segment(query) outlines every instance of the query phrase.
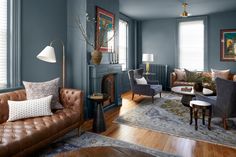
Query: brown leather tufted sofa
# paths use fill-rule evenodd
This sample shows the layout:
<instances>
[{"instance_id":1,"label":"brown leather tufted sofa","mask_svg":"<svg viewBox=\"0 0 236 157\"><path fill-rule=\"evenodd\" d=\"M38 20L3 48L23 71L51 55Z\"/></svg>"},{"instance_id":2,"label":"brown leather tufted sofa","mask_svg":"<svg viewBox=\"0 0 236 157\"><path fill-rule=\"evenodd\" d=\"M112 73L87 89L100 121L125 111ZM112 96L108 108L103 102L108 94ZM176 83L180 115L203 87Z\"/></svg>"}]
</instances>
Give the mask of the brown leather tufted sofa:
<instances>
[{"instance_id":1,"label":"brown leather tufted sofa","mask_svg":"<svg viewBox=\"0 0 236 157\"><path fill-rule=\"evenodd\" d=\"M56 110L52 116L48 116L29 118L12 122L7 122L8 116L8 107L7 100L13 100L18 101L26 99L26 95L25 90L17 90L12 92L4 93L0 94L0 157L15 156L24 156L29 155L40 148L48 144L59 137L62 136L69 131L75 128L79 130L84 121L83 118L83 92L79 90L71 89L64 89L66 88L60 90L60 100L65 109L61 110Z\"/></svg>"},{"instance_id":2,"label":"brown leather tufted sofa","mask_svg":"<svg viewBox=\"0 0 236 157\"><path fill-rule=\"evenodd\" d=\"M179 86L193 86L194 84L194 82L180 81L177 80L177 74L174 72L173 71L170 75L170 87ZM231 80L236 81L236 74L234 74L230 73L228 79L229 80ZM202 72L202 74L203 76L211 78L212 76L211 77L211 72Z\"/></svg>"}]
</instances>

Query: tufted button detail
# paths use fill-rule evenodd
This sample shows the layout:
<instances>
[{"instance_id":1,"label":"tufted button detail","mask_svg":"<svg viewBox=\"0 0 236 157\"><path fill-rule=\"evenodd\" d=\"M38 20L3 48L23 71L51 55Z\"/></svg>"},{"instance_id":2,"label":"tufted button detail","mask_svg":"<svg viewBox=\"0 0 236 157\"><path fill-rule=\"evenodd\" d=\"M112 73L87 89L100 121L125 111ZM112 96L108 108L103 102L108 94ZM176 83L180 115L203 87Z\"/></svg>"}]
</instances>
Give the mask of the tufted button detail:
<instances>
[{"instance_id":1,"label":"tufted button detail","mask_svg":"<svg viewBox=\"0 0 236 157\"><path fill-rule=\"evenodd\" d=\"M16 92L10 92L6 94L0 94L0 156L5 156L9 155L9 153L13 155L38 143L52 135L54 135L66 128L70 127L76 123L82 122L81 115L81 111L83 111L82 104L83 93L79 90L67 89L60 89L60 99L63 104L65 108L62 110L56 110L52 116L39 117L24 119L12 122L6 122L8 115L8 107L7 100L11 99L16 100L26 100L26 95L24 90L14 91ZM10 150L12 152L7 152Z\"/></svg>"}]
</instances>

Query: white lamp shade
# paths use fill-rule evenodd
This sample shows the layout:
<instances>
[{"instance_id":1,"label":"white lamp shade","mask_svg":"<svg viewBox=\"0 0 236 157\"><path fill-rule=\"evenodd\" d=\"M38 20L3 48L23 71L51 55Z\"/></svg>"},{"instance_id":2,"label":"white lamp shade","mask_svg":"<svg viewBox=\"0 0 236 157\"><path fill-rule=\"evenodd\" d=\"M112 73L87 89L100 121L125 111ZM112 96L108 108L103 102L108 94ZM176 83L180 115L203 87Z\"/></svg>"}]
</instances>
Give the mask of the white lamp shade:
<instances>
[{"instance_id":1,"label":"white lamp shade","mask_svg":"<svg viewBox=\"0 0 236 157\"><path fill-rule=\"evenodd\" d=\"M55 51L53 47L51 46L46 46L37 56L37 58L43 61L51 63L56 63Z\"/></svg>"},{"instance_id":2,"label":"white lamp shade","mask_svg":"<svg viewBox=\"0 0 236 157\"><path fill-rule=\"evenodd\" d=\"M153 62L154 60L153 54L143 54L142 59L143 62Z\"/></svg>"}]
</instances>

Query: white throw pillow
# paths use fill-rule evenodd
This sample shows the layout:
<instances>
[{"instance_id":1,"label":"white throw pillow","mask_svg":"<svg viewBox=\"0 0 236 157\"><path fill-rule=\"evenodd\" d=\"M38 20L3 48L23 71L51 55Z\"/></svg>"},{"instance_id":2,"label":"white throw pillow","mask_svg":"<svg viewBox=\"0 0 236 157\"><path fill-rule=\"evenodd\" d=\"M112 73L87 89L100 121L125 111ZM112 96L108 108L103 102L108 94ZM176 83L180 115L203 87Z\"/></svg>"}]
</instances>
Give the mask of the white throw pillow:
<instances>
[{"instance_id":1,"label":"white throw pillow","mask_svg":"<svg viewBox=\"0 0 236 157\"><path fill-rule=\"evenodd\" d=\"M52 115L50 104L53 96L51 95L43 98L21 101L14 101L8 100L9 110L9 116L8 121L14 121L20 119L32 117L44 116L48 115Z\"/></svg>"},{"instance_id":2,"label":"white throw pillow","mask_svg":"<svg viewBox=\"0 0 236 157\"><path fill-rule=\"evenodd\" d=\"M147 82L145 78L143 77L139 78L136 78L137 85L138 84L147 84Z\"/></svg>"},{"instance_id":3,"label":"white throw pillow","mask_svg":"<svg viewBox=\"0 0 236 157\"><path fill-rule=\"evenodd\" d=\"M223 70L211 69L212 79L212 81L216 81L214 80L218 77L224 79L226 79L227 80L229 76L230 70L231 69Z\"/></svg>"}]
</instances>

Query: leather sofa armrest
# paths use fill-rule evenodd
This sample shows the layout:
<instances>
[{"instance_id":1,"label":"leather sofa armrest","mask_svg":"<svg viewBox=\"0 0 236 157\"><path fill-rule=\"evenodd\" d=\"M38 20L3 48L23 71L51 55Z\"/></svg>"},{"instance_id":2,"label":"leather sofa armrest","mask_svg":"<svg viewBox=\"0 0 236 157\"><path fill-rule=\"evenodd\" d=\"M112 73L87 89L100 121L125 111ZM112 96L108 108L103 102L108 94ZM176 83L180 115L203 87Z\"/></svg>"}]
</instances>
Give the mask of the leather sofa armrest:
<instances>
[{"instance_id":1,"label":"leather sofa armrest","mask_svg":"<svg viewBox=\"0 0 236 157\"><path fill-rule=\"evenodd\" d=\"M83 92L81 90L65 88L61 88L63 89L60 89L60 101L65 108L69 108L77 112L79 112L81 119L82 121L83 117Z\"/></svg>"},{"instance_id":2,"label":"leather sofa armrest","mask_svg":"<svg viewBox=\"0 0 236 157\"><path fill-rule=\"evenodd\" d=\"M236 74L234 74L233 77L233 81L236 81Z\"/></svg>"},{"instance_id":3,"label":"leather sofa armrest","mask_svg":"<svg viewBox=\"0 0 236 157\"><path fill-rule=\"evenodd\" d=\"M175 72L171 72L173 73L170 73L170 87L173 87L174 82L177 80L177 74Z\"/></svg>"}]
</instances>

